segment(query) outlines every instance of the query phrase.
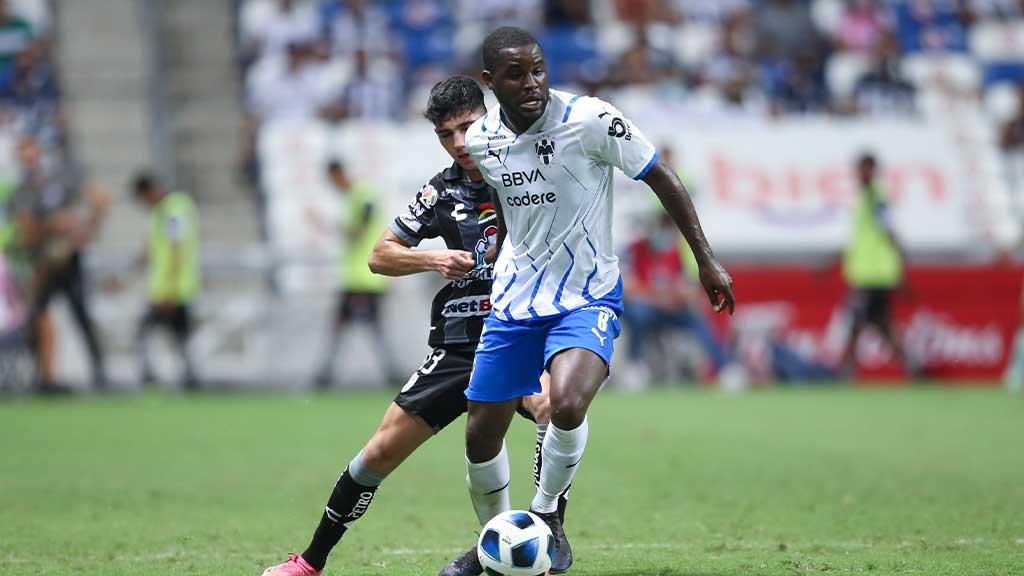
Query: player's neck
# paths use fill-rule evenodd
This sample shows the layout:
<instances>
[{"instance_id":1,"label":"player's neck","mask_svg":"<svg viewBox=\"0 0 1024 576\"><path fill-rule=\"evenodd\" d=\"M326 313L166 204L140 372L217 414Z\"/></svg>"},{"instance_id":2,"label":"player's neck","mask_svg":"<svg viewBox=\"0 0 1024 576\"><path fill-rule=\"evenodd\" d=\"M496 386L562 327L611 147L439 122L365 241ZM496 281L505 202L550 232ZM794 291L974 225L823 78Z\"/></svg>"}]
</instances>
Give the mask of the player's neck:
<instances>
[{"instance_id":1,"label":"player's neck","mask_svg":"<svg viewBox=\"0 0 1024 576\"><path fill-rule=\"evenodd\" d=\"M483 180L482 172L478 169L474 169L472 170L465 170L465 173L471 182L479 182Z\"/></svg>"},{"instance_id":2,"label":"player's neck","mask_svg":"<svg viewBox=\"0 0 1024 576\"><path fill-rule=\"evenodd\" d=\"M516 134L522 134L528 130L536 121L532 122L528 120L510 115L502 108L500 111L502 122Z\"/></svg>"}]
</instances>

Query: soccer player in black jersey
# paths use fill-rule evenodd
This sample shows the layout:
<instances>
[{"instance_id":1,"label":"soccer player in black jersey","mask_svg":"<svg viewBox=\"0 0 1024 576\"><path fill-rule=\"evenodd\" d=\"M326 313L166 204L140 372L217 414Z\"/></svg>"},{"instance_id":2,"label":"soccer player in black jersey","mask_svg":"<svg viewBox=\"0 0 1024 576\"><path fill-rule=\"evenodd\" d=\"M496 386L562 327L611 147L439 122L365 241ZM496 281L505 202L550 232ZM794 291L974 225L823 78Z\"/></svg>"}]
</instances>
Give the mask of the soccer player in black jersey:
<instances>
[{"instance_id":1,"label":"soccer player in black jersey","mask_svg":"<svg viewBox=\"0 0 1024 576\"><path fill-rule=\"evenodd\" d=\"M414 373L388 408L376 433L350 462L333 489L311 543L301 555L291 554L287 562L266 569L262 576L316 576L322 573L328 556L349 526L366 512L380 483L423 443L468 410L464 392L469 382L475 348L481 336L484 317L489 313L493 254L487 249L498 245L498 219L488 187L465 147L465 130L485 112L483 93L474 79L457 75L433 87L425 116L433 123L440 142L455 162L432 178L384 232L368 260L373 272L394 277L434 270L449 280L433 300L429 344L432 350L421 367ZM508 508L509 467L504 449L498 459L482 464L496 487L471 496L481 523ZM547 392L522 399L521 413L538 422L534 472L536 482L540 463L537 459L548 424ZM412 250L423 239L441 237L448 248L435 250ZM478 560L471 571L482 573ZM564 497L559 508L564 513Z\"/></svg>"}]
</instances>

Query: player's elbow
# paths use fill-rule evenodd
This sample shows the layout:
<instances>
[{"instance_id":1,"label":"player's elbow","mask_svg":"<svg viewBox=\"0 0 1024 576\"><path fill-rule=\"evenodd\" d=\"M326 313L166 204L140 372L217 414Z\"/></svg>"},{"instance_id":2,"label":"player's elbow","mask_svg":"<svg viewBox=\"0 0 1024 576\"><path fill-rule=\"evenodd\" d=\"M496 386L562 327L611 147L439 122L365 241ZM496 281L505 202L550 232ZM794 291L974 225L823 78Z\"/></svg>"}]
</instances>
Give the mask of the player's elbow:
<instances>
[{"instance_id":1,"label":"player's elbow","mask_svg":"<svg viewBox=\"0 0 1024 576\"><path fill-rule=\"evenodd\" d=\"M369 268L374 274L383 275L389 275L389 268L387 265L387 258L384 250L378 245L372 250L367 263Z\"/></svg>"}]
</instances>

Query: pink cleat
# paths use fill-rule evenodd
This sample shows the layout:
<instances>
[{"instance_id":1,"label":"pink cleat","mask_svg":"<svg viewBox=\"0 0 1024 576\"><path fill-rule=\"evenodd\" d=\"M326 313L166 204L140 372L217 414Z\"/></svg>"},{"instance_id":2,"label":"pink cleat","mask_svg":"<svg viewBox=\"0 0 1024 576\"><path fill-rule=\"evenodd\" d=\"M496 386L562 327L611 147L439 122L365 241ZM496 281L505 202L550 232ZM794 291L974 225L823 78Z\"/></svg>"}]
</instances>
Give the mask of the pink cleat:
<instances>
[{"instance_id":1,"label":"pink cleat","mask_svg":"<svg viewBox=\"0 0 1024 576\"><path fill-rule=\"evenodd\" d=\"M299 555L290 553L288 561L282 564L268 568L262 573L262 576L321 576L322 572L315 569L304 559Z\"/></svg>"}]
</instances>

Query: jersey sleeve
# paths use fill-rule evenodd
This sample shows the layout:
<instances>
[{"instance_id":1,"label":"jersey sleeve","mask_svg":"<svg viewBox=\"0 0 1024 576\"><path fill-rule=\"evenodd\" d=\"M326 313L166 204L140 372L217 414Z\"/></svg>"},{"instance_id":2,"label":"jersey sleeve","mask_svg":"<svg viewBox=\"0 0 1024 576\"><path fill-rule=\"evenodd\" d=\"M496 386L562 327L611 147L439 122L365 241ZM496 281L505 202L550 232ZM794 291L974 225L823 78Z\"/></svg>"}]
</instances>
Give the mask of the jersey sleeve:
<instances>
[{"instance_id":1,"label":"jersey sleeve","mask_svg":"<svg viewBox=\"0 0 1024 576\"><path fill-rule=\"evenodd\" d=\"M582 119L585 124L582 134L584 148L592 159L615 166L628 176L637 180L643 178L658 159L658 152L652 143L619 110L607 103L595 98L592 105L588 106Z\"/></svg>"},{"instance_id":2,"label":"jersey sleeve","mask_svg":"<svg viewBox=\"0 0 1024 576\"><path fill-rule=\"evenodd\" d=\"M411 202L399 213L390 226L391 231L399 238L411 246L415 246L425 239L438 237L440 233L434 208L439 196L438 192L432 183L427 183L419 191Z\"/></svg>"}]
</instances>

